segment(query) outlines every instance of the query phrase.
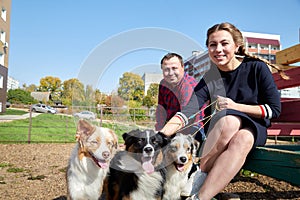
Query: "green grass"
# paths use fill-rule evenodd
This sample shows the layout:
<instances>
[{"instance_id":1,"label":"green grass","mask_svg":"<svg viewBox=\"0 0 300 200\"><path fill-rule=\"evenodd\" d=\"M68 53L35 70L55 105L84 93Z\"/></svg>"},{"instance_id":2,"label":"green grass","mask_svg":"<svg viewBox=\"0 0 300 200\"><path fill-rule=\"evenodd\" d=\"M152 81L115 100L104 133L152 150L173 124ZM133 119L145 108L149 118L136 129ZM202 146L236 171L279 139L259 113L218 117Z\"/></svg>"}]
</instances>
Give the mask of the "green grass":
<instances>
[{"instance_id":1,"label":"green grass","mask_svg":"<svg viewBox=\"0 0 300 200\"><path fill-rule=\"evenodd\" d=\"M40 115L32 118L31 124L33 125L29 129L30 119L15 120L10 122L0 122L0 142L5 143L25 143L29 141L32 143L62 143L75 142L76 124L77 123L72 116L60 115L44 114ZM115 124L111 124L103 123L102 127L107 127L115 131L118 136L120 144L123 142L122 135L123 133L133 129L133 127L123 125Z\"/></svg>"},{"instance_id":2,"label":"green grass","mask_svg":"<svg viewBox=\"0 0 300 200\"><path fill-rule=\"evenodd\" d=\"M75 127L74 122L71 117L64 116L60 115L43 114L32 118L32 125L30 130L29 127L30 122L29 119L15 120L10 122L0 123L0 141L15 142L26 142L30 139L31 142L70 142L74 141Z\"/></svg>"},{"instance_id":3,"label":"green grass","mask_svg":"<svg viewBox=\"0 0 300 200\"><path fill-rule=\"evenodd\" d=\"M25 170L22 168L9 168L8 167L7 172L16 173L24 172Z\"/></svg>"},{"instance_id":4,"label":"green grass","mask_svg":"<svg viewBox=\"0 0 300 200\"><path fill-rule=\"evenodd\" d=\"M13 165L9 163L0 163L0 168L8 167L12 167Z\"/></svg>"},{"instance_id":5,"label":"green grass","mask_svg":"<svg viewBox=\"0 0 300 200\"><path fill-rule=\"evenodd\" d=\"M46 176L44 175L40 175L34 176L30 175L27 179L28 180L42 180L46 178Z\"/></svg>"},{"instance_id":6,"label":"green grass","mask_svg":"<svg viewBox=\"0 0 300 200\"><path fill-rule=\"evenodd\" d=\"M23 110L20 110L9 108L7 108L5 113L0 113L0 115L22 115L27 113L29 113Z\"/></svg>"}]
</instances>

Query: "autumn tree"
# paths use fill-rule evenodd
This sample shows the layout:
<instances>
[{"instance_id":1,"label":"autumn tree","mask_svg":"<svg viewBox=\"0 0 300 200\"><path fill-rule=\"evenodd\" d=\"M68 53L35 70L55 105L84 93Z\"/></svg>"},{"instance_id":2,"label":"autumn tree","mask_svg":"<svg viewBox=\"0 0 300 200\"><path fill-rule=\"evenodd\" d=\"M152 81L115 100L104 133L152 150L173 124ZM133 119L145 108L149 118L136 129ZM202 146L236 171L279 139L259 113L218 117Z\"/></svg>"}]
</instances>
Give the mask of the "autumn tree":
<instances>
[{"instance_id":1,"label":"autumn tree","mask_svg":"<svg viewBox=\"0 0 300 200\"><path fill-rule=\"evenodd\" d=\"M147 89L147 94L144 98L143 101L143 105L149 108L155 105L157 105L158 101L158 94L159 84L155 83L151 83L148 90Z\"/></svg>"},{"instance_id":2,"label":"autumn tree","mask_svg":"<svg viewBox=\"0 0 300 200\"><path fill-rule=\"evenodd\" d=\"M104 104L105 104L105 101L107 97L107 95L103 93L98 89L96 89L95 92L95 98L96 104L101 104L99 105Z\"/></svg>"},{"instance_id":3,"label":"autumn tree","mask_svg":"<svg viewBox=\"0 0 300 200\"><path fill-rule=\"evenodd\" d=\"M60 79L59 78L50 76L46 76L46 77L40 79L40 85L38 90L42 92L50 92L51 94L51 99L52 101L61 100L61 96L62 88L61 89L62 84Z\"/></svg>"},{"instance_id":4,"label":"autumn tree","mask_svg":"<svg viewBox=\"0 0 300 200\"><path fill-rule=\"evenodd\" d=\"M56 92L61 90L61 80L59 78L50 76L46 76L46 77L40 79L40 83L39 90L43 92Z\"/></svg>"},{"instance_id":5,"label":"autumn tree","mask_svg":"<svg viewBox=\"0 0 300 200\"><path fill-rule=\"evenodd\" d=\"M144 83L141 77L141 76L138 75L133 73L127 72L125 72L121 78L120 77L119 82L118 95L124 99L125 100L133 100L141 102L143 98L144 94Z\"/></svg>"},{"instance_id":6,"label":"autumn tree","mask_svg":"<svg viewBox=\"0 0 300 200\"><path fill-rule=\"evenodd\" d=\"M33 92L38 90L38 86L34 85L36 84L31 84L28 86L25 85L27 84L23 84L23 89L28 92Z\"/></svg>"},{"instance_id":7,"label":"autumn tree","mask_svg":"<svg viewBox=\"0 0 300 200\"><path fill-rule=\"evenodd\" d=\"M94 107L96 105L95 92L92 86L90 85L86 85L84 92L85 99L84 102L83 101L81 105L87 106L91 106Z\"/></svg>"},{"instance_id":8,"label":"autumn tree","mask_svg":"<svg viewBox=\"0 0 300 200\"><path fill-rule=\"evenodd\" d=\"M84 86L78 79L74 78L73 78L63 82L63 89L61 97L64 105L72 105L73 101L75 104L79 104L79 103L84 101L85 99L84 90Z\"/></svg>"}]
</instances>

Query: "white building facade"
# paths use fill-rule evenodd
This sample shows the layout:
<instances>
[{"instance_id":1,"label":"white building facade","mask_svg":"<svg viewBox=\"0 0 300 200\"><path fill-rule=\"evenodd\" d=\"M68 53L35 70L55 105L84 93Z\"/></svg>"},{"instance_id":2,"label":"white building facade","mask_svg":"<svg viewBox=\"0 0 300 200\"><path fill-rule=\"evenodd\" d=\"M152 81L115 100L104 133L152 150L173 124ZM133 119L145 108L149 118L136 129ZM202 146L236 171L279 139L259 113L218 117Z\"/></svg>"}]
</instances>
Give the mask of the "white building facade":
<instances>
[{"instance_id":1,"label":"white building facade","mask_svg":"<svg viewBox=\"0 0 300 200\"><path fill-rule=\"evenodd\" d=\"M19 81L15 79L12 77L8 76L7 83L7 91L11 89L17 89L21 86L19 86Z\"/></svg>"},{"instance_id":2,"label":"white building facade","mask_svg":"<svg viewBox=\"0 0 300 200\"><path fill-rule=\"evenodd\" d=\"M143 77L142 75L142 79L144 82L144 93L146 97L147 93L147 92L149 88L152 83L156 83L159 84L160 82L163 78L163 77L162 73L144 73Z\"/></svg>"}]
</instances>

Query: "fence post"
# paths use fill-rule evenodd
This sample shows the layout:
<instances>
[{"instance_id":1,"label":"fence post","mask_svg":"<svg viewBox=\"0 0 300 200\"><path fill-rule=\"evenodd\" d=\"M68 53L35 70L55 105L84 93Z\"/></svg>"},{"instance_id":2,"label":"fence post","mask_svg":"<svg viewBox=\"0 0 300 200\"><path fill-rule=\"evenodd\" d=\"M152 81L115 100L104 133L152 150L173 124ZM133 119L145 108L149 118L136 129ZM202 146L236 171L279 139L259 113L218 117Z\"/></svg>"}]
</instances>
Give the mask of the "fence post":
<instances>
[{"instance_id":1,"label":"fence post","mask_svg":"<svg viewBox=\"0 0 300 200\"><path fill-rule=\"evenodd\" d=\"M31 134L32 120L32 106L30 105L29 120L28 136L28 144L30 144L31 140Z\"/></svg>"},{"instance_id":2,"label":"fence post","mask_svg":"<svg viewBox=\"0 0 300 200\"><path fill-rule=\"evenodd\" d=\"M100 104L100 127L102 127L102 123L103 113L103 108Z\"/></svg>"},{"instance_id":3,"label":"fence post","mask_svg":"<svg viewBox=\"0 0 300 200\"><path fill-rule=\"evenodd\" d=\"M136 117L135 114L136 116L135 108L133 108L134 114L134 124L136 124Z\"/></svg>"},{"instance_id":4,"label":"fence post","mask_svg":"<svg viewBox=\"0 0 300 200\"><path fill-rule=\"evenodd\" d=\"M67 142L68 134L68 117L66 117L66 137L65 142Z\"/></svg>"}]
</instances>

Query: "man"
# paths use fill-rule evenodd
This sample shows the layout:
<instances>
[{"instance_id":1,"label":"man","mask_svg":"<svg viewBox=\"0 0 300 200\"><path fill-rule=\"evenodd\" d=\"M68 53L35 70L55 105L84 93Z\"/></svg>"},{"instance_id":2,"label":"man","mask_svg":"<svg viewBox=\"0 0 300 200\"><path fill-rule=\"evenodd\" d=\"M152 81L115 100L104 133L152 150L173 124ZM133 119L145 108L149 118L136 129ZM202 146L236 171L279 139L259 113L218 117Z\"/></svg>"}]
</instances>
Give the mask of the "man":
<instances>
[{"instance_id":1,"label":"man","mask_svg":"<svg viewBox=\"0 0 300 200\"><path fill-rule=\"evenodd\" d=\"M161 63L161 67L163 75L163 79L160 83L159 88L158 101L158 105L156 111L156 121L155 128L157 131L161 130L164 126L176 113L181 111L181 107L186 105L189 101L191 97L197 82L195 79L184 72L184 65L182 57L178 54L174 53L168 53L162 58ZM204 132L201 126L200 122L195 125L183 130L184 133L188 134L192 134L196 133L200 131L195 137L200 142L204 140L205 136ZM198 116L194 119L199 121L201 115L196 115Z\"/></svg>"}]
</instances>

